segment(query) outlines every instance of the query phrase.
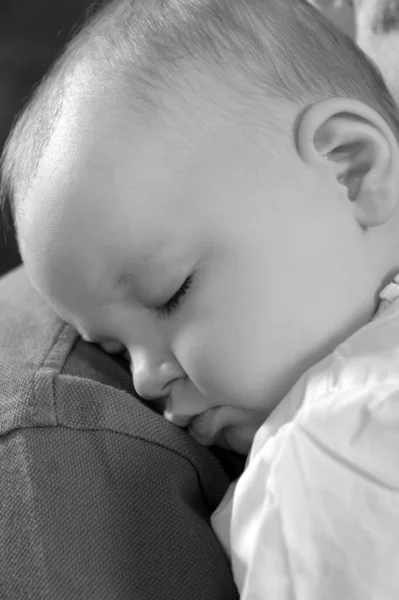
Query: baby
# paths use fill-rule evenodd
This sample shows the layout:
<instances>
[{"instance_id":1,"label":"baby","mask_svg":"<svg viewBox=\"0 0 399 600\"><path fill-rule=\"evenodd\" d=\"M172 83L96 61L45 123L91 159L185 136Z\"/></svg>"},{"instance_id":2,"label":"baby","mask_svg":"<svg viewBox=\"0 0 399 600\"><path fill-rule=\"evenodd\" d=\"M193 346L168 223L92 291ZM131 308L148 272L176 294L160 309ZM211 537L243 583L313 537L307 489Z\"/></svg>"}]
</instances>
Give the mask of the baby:
<instances>
[{"instance_id":1,"label":"baby","mask_svg":"<svg viewBox=\"0 0 399 600\"><path fill-rule=\"evenodd\" d=\"M184 427L202 444L214 444L249 455L246 470L213 517L214 527L230 556L241 598L329 600L329 598L399 598L399 521L397 452L399 436L399 285L391 281L399 269L399 123L397 109L379 73L348 37L333 30L326 19L304 1L272 0L120 0L102 8L72 42L38 90L14 128L3 157L3 184L12 204L22 257L33 285L61 317L73 324L86 341L99 343L109 352L129 351L134 389L177 426Z\"/></svg>"}]
</instances>

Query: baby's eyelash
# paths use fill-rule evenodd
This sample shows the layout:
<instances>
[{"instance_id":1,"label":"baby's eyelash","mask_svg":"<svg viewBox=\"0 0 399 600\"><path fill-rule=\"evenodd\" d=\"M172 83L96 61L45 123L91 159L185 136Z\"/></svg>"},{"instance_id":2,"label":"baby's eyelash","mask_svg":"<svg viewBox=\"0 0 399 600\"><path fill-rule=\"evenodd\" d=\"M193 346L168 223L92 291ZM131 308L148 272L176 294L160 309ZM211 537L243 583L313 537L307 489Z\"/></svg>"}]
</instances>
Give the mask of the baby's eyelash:
<instances>
[{"instance_id":1,"label":"baby's eyelash","mask_svg":"<svg viewBox=\"0 0 399 600\"><path fill-rule=\"evenodd\" d=\"M191 286L193 281L193 275L190 275L176 293L163 305L155 309L157 314L161 318L165 318L172 315L176 311L180 304L181 300Z\"/></svg>"}]
</instances>

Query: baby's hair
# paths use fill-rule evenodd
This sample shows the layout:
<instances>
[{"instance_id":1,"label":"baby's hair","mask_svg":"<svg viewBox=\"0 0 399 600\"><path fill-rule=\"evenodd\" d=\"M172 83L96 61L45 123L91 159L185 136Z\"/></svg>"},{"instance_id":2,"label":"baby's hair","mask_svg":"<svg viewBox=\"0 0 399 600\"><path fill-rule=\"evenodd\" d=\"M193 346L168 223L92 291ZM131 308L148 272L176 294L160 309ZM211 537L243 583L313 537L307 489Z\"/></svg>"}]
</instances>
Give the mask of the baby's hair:
<instances>
[{"instance_id":1,"label":"baby's hair","mask_svg":"<svg viewBox=\"0 0 399 600\"><path fill-rule=\"evenodd\" d=\"M376 5L376 12L373 19L372 26L372 31L376 34L384 34L399 30L399 0L380 0Z\"/></svg>"},{"instance_id":2,"label":"baby's hair","mask_svg":"<svg viewBox=\"0 0 399 600\"><path fill-rule=\"evenodd\" d=\"M378 70L349 37L339 31L316 9L303 0L115 0L100 6L70 43L39 86L15 125L6 144L2 159L2 189L3 205L8 203L12 217L17 223L20 205L32 182L42 155L57 124L70 83L76 79L77 67L87 59L93 61L98 73L104 73L119 94L121 89L134 110L149 111L162 110L162 96L166 93L175 98L193 68L202 71L234 92L235 96L267 119L270 112L267 100L271 98L293 102L300 108L312 102L336 96L358 99L375 109L385 120L399 140L399 121L397 108Z\"/></svg>"}]
</instances>

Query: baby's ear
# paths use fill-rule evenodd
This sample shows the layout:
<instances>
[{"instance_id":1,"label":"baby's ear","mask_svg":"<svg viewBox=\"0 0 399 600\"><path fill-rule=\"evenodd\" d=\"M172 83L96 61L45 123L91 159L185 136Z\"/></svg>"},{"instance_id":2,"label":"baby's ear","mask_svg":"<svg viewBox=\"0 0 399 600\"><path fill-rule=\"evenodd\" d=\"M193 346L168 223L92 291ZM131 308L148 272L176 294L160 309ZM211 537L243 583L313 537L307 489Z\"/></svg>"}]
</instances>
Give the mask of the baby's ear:
<instances>
[{"instance_id":1,"label":"baby's ear","mask_svg":"<svg viewBox=\"0 0 399 600\"><path fill-rule=\"evenodd\" d=\"M344 187L347 198L351 201L354 215L360 225L364 227L373 227L387 222L396 211L399 201L399 147L395 136L386 122L375 110L359 101L342 98L335 98L321 101L307 108L300 119L297 131L297 146L300 157L309 167L330 170L337 184Z\"/></svg>"}]
</instances>

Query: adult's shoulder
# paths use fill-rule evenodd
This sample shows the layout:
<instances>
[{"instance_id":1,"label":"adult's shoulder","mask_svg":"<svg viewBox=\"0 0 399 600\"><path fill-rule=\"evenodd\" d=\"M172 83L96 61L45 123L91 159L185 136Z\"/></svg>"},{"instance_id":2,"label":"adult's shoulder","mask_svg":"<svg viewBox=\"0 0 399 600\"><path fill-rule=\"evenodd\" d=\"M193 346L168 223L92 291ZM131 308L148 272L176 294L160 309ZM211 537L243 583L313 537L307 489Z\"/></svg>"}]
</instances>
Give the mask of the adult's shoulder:
<instances>
[{"instance_id":1,"label":"adult's shoulder","mask_svg":"<svg viewBox=\"0 0 399 600\"><path fill-rule=\"evenodd\" d=\"M33 366L39 364L54 342L64 324L46 304L31 285L25 271L24 267L19 267L0 278L0 355L3 360ZM69 342L73 343L73 334Z\"/></svg>"},{"instance_id":2,"label":"adult's shoulder","mask_svg":"<svg viewBox=\"0 0 399 600\"><path fill-rule=\"evenodd\" d=\"M0 279L0 435L4 435L20 427L51 426L56 423L54 411L52 387L55 378L60 372L77 339L77 334L51 310L31 285L23 267L20 267Z\"/></svg>"}]
</instances>

